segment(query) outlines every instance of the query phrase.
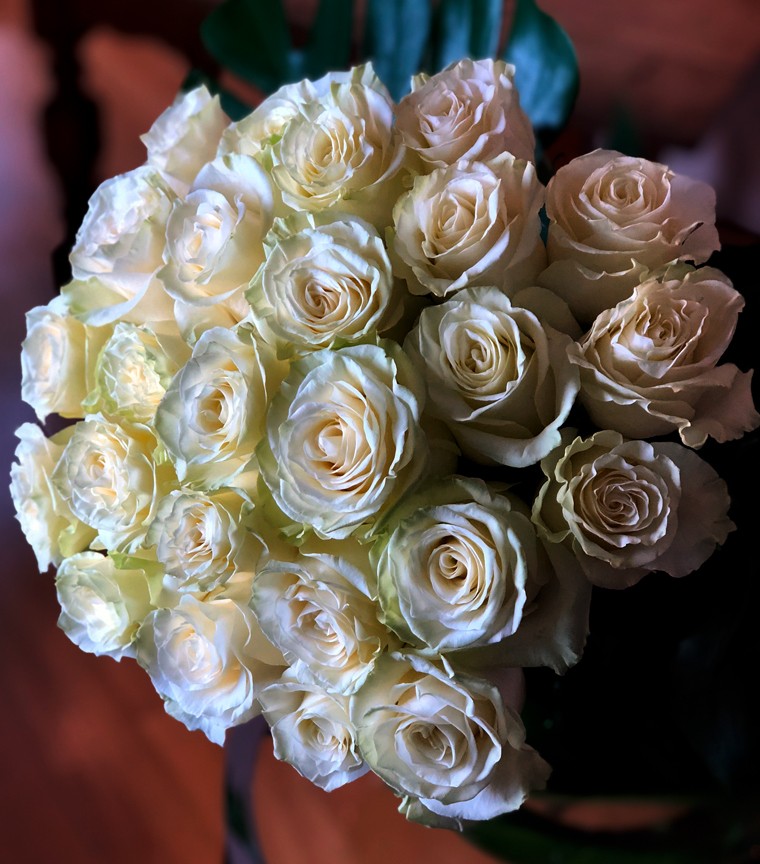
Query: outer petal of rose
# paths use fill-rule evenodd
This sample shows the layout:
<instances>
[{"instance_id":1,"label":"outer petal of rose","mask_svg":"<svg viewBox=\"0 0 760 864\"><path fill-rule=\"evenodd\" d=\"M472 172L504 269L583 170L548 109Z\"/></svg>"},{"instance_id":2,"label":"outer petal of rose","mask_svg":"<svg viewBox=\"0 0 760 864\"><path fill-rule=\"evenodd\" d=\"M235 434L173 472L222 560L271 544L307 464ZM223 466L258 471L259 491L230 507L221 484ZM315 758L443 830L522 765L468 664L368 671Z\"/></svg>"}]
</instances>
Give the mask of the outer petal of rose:
<instances>
[{"instance_id":1,"label":"outer petal of rose","mask_svg":"<svg viewBox=\"0 0 760 864\"><path fill-rule=\"evenodd\" d=\"M744 433L756 429L760 424L760 415L755 409L752 398L751 385L753 370L742 372L731 364L724 364L721 369L730 369L735 373L730 386L725 389L706 391L695 407L696 415L689 426L680 430L681 437L686 446L699 447L709 435L720 443L741 437Z\"/></svg>"}]
</instances>

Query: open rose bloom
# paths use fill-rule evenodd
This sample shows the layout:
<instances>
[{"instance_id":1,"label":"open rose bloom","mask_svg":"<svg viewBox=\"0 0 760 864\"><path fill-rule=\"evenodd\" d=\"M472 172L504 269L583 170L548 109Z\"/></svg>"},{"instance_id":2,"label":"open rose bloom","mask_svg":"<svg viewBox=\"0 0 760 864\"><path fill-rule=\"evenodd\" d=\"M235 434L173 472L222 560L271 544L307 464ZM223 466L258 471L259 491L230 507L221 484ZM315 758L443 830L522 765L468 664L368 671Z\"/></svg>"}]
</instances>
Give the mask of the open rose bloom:
<instances>
[{"instance_id":1,"label":"open rose bloom","mask_svg":"<svg viewBox=\"0 0 760 864\"><path fill-rule=\"evenodd\" d=\"M560 675L583 658L592 590L630 586L657 570L680 578L698 569L733 529L726 483L695 450L709 437L722 443L759 426L749 387L751 373L721 359L732 338L743 300L720 271L700 266L717 247L713 192L656 164L600 150L571 161L544 188L533 162L534 136L514 84L514 68L501 61L464 61L413 82L413 91L396 105L370 65L283 87L242 120L231 122L205 87L180 96L145 136L147 163L97 189L71 252L72 280L48 306L30 310L22 350L22 394L41 422L54 413L71 424L48 438L37 424L23 424L10 486L21 526L43 571L55 565L63 631L84 651L138 660L174 718L221 744L227 730L262 713L272 731L276 756L328 791L373 771L398 795L406 817L451 828L513 810L548 781L550 768L527 739L512 681L527 667L546 666ZM541 209L548 217L548 243L541 236Z\"/></svg>"}]
</instances>

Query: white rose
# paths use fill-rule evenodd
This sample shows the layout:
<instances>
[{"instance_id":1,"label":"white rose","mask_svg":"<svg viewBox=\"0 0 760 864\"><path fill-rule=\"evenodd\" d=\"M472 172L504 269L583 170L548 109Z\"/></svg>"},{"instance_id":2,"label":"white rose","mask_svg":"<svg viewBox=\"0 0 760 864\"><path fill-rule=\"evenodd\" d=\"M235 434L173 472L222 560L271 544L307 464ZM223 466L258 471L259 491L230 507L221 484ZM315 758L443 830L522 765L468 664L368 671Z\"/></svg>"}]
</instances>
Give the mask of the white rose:
<instances>
[{"instance_id":1,"label":"white rose","mask_svg":"<svg viewBox=\"0 0 760 864\"><path fill-rule=\"evenodd\" d=\"M219 96L212 96L204 85L177 96L173 103L154 122L149 131L140 137L147 150L147 164L159 170L180 194L184 194L204 164L213 160L222 134L230 120L220 106Z\"/></svg>"},{"instance_id":2,"label":"white rose","mask_svg":"<svg viewBox=\"0 0 760 864\"><path fill-rule=\"evenodd\" d=\"M267 432L257 452L262 476L278 506L289 518L323 537L344 538L360 528L367 528L424 474L428 446L419 423L424 399L424 385L399 346L389 342L383 346L363 345L311 353L295 363L272 402L267 418Z\"/></svg>"},{"instance_id":3,"label":"white rose","mask_svg":"<svg viewBox=\"0 0 760 864\"><path fill-rule=\"evenodd\" d=\"M142 166L127 173L107 180L93 194L70 256L73 276L77 281L99 276L107 283L115 283L137 293L144 292L155 273L162 263L166 222L175 196L158 172L149 166Z\"/></svg>"},{"instance_id":4,"label":"white rose","mask_svg":"<svg viewBox=\"0 0 760 864\"><path fill-rule=\"evenodd\" d=\"M533 519L549 542L569 544L593 584L620 589L636 583L648 572L659 570L679 578L699 568L735 527L727 515L730 502L725 484L715 471L692 451L680 445L662 442L627 441L617 432L601 431L587 439L573 438L573 430L563 432L564 447L559 447L541 463L547 479L534 502Z\"/></svg>"},{"instance_id":5,"label":"white rose","mask_svg":"<svg viewBox=\"0 0 760 864\"><path fill-rule=\"evenodd\" d=\"M297 113L285 124L280 139L271 147L272 175L286 205L296 210L318 211L333 207L362 217L381 229L388 223L391 208L398 194L404 149L393 128L393 108L391 99L369 65L353 69L349 79L333 82L328 91L316 98L297 105Z\"/></svg>"},{"instance_id":6,"label":"white rose","mask_svg":"<svg viewBox=\"0 0 760 864\"><path fill-rule=\"evenodd\" d=\"M64 449L66 439L70 434L69 428L48 440L39 427L26 422L15 431L19 441L15 451L16 462L12 463L10 491L19 523L26 539L34 552L40 572L45 572L51 564L58 565L63 558L86 549L95 536L95 531L82 524L74 515L53 484L52 475Z\"/></svg>"},{"instance_id":7,"label":"white rose","mask_svg":"<svg viewBox=\"0 0 760 864\"><path fill-rule=\"evenodd\" d=\"M644 159L625 156L615 151L597 150L573 160L558 170L547 186L546 210L550 220L547 249L549 265L540 282L561 296L579 320L587 323L602 311L627 298L648 271L655 270L677 260L703 262L720 246L715 224L715 192L705 184L674 173L665 166Z\"/></svg>"},{"instance_id":8,"label":"white rose","mask_svg":"<svg viewBox=\"0 0 760 864\"><path fill-rule=\"evenodd\" d=\"M505 295L494 287L463 290L448 302L422 310L417 326L407 337L405 347L410 357L425 376L428 388L428 411L448 426L465 454L478 462L524 467L537 462L559 443L559 431L572 406L579 387L577 371L570 361L570 356L577 348L569 337L542 324L532 312L513 305Z\"/></svg>"},{"instance_id":9,"label":"white rose","mask_svg":"<svg viewBox=\"0 0 760 864\"><path fill-rule=\"evenodd\" d=\"M32 308L26 315L27 336L22 343L21 361L22 373L22 399L34 408L41 423L51 412L72 418L82 417L86 412L82 406L91 386L97 354L108 334L101 329L87 326L67 313L57 297L50 305Z\"/></svg>"},{"instance_id":10,"label":"white rose","mask_svg":"<svg viewBox=\"0 0 760 864\"><path fill-rule=\"evenodd\" d=\"M373 601L368 579L371 569L366 555L355 549L352 541L327 545L335 554L316 552L301 554L293 561L269 560L257 571L253 586L251 605L264 633L281 652L301 680L314 681L330 692L349 694L355 691L370 672L373 662L388 646L392 636L378 620L378 609Z\"/></svg>"},{"instance_id":11,"label":"white rose","mask_svg":"<svg viewBox=\"0 0 760 864\"><path fill-rule=\"evenodd\" d=\"M154 520L147 535L147 545L156 546L156 556L165 569L164 585L172 591L205 593L224 585L240 570L253 571L260 549L244 525L244 499L233 490L223 490L212 495L185 489L172 491L159 502Z\"/></svg>"},{"instance_id":12,"label":"white rose","mask_svg":"<svg viewBox=\"0 0 760 864\"><path fill-rule=\"evenodd\" d=\"M265 240L266 260L256 275L246 295L253 309L253 320L262 337L284 355L330 347L337 342L354 342L393 323L396 309L389 308L395 292L390 262L382 241L372 226L357 217L339 214L319 215L300 213L278 224Z\"/></svg>"},{"instance_id":13,"label":"white rose","mask_svg":"<svg viewBox=\"0 0 760 864\"><path fill-rule=\"evenodd\" d=\"M629 299L600 314L580 344L582 354L570 357L581 368L581 400L598 426L615 429L633 438L667 434L677 429L684 444L699 448L709 436L720 442L734 439L760 426L760 417L754 407L751 390L752 371L743 374L734 364L717 363L731 341L744 300L722 273L710 267L682 272L674 267L658 279L651 279L638 286Z\"/></svg>"},{"instance_id":14,"label":"white rose","mask_svg":"<svg viewBox=\"0 0 760 864\"><path fill-rule=\"evenodd\" d=\"M420 74L413 78L413 91L401 100L397 109L397 126L407 147L418 154L429 166L440 167L451 165L460 160L486 162L505 152L529 161L533 159L535 143L531 123L520 107L518 94L513 82L515 68L501 60L486 59L475 61L467 59L451 65L431 78Z\"/></svg>"},{"instance_id":15,"label":"white rose","mask_svg":"<svg viewBox=\"0 0 760 864\"><path fill-rule=\"evenodd\" d=\"M263 431L268 402L279 383L283 369L269 347L244 332L235 332L222 328L213 328L204 332L194 347L192 357L174 378L156 412L155 426L176 467L179 479L185 483L207 489L231 484L250 460Z\"/></svg>"},{"instance_id":16,"label":"white rose","mask_svg":"<svg viewBox=\"0 0 760 864\"><path fill-rule=\"evenodd\" d=\"M351 700L351 718L356 727L360 750L369 767L405 799L400 807L409 819L460 828L462 820L484 820L518 809L530 792L544 787L550 768L525 742L525 730L518 715L505 707L497 690L487 680L454 674L439 664L411 654L387 654L380 658L367 682Z\"/></svg>"},{"instance_id":17,"label":"white rose","mask_svg":"<svg viewBox=\"0 0 760 864\"><path fill-rule=\"evenodd\" d=\"M57 596L62 609L57 624L74 643L84 651L117 659L136 656L133 643L140 624L153 608L151 601L151 576L141 568L119 569L111 558L96 552L83 552L63 560L56 577Z\"/></svg>"},{"instance_id":18,"label":"white rose","mask_svg":"<svg viewBox=\"0 0 760 864\"><path fill-rule=\"evenodd\" d=\"M220 302L237 300L241 319L248 311L242 292L252 278L264 257L262 241L272 222L273 203L271 185L265 172L253 158L240 155L229 155L215 160L202 168L185 198L175 202L166 226L167 240L164 258L166 265L158 275L169 295L179 302L195 306L212 306Z\"/></svg>"},{"instance_id":19,"label":"white rose","mask_svg":"<svg viewBox=\"0 0 760 864\"><path fill-rule=\"evenodd\" d=\"M316 685L301 682L289 671L278 681L264 689L258 697L265 718L271 729L275 757L292 765L303 776L326 791L331 791L360 777L369 770L358 751L355 732L349 718L347 697L328 693Z\"/></svg>"},{"instance_id":20,"label":"white rose","mask_svg":"<svg viewBox=\"0 0 760 864\"><path fill-rule=\"evenodd\" d=\"M99 540L110 550L133 552L142 545L149 525L153 518L157 501L176 481L170 464L156 462L158 443L151 429L141 424L118 425L105 419L102 415L94 414L76 424L52 476L56 488L76 518L97 531Z\"/></svg>"},{"instance_id":21,"label":"white rose","mask_svg":"<svg viewBox=\"0 0 760 864\"><path fill-rule=\"evenodd\" d=\"M543 200L543 190L532 164L505 154L490 165L461 162L415 178L411 190L399 198L393 211L394 232L391 243L398 274L404 278L413 294L427 294L442 297L471 285L495 285L512 295L533 282L545 264L545 252L540 235L539 213Z\"/></svg>"},{"instance_id":22,"label":"white rose","mask_svg":"<svg viewBox=\"0 0 760 864\"><path fill-rule=\"evenodd\" d=\"M272 651L256 626L253 614L242 605L228 598L219 598L203 601L191 595L184 595L174 609L159 609L149 613L138 632L136 642L137 660L150 676L154 686L163 700L166 711L191 730L201 729L213 743L223 744L225 730L254 718L260 711L256 698L259 689L278 677L280 670L267 662Z\"/></svg>"},{"instance_id":23,"label":"white rose","mask_svg":"<svg viewBox=\"0 0 760 864\"><path fill-rule=\"evenodd\" d=\"M189 347L179 338L157 336L150 328L119 322L98 356L94 374L94 388L84 403L90 412L102 411L107 417L142 423L150 422L173 377L189 355Z\"/></svg>"}]
</instances>

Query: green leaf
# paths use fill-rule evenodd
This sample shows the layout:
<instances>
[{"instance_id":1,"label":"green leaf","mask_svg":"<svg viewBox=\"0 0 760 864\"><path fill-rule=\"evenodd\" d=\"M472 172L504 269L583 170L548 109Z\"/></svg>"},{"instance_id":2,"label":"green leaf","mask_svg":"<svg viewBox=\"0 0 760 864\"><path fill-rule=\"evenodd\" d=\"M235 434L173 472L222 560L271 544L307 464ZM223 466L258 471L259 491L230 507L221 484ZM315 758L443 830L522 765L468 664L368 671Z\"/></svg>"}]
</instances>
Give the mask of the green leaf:
<instances>
[{"instance_id":1,"label":"green leaf","mask_svg":"<svg viewBox=\"0 0 760 864\"><path fill-rule=\"evenodd\" d=\"M227 0L210 13L201 26L201 35L206 48L219 63L241 78L269 94L286 82L298 80L300 71L300 59L292 48L288 26L282 0Z\"/></svg>"},{"instance_id":2,"label":"green leaf","mask_svg":"<svg viewBox=\"0 0 760 864\"><path fill-rule=\"evenodd\" d=\"M221 87L218 82L202 71L192 68L180 86L181 92L187 92L204 84L211 93L219 95L222 108L231 120L238 121L249 114L253 110L251 106L241 100L233 94Z\"/></svg>"},{"instance_id":3,"label":"green leaf","mask_svg":"<svg viewBox=\"0 0 760 864\"><path fill-rule=\"evenodd\" d=\"M518 0L508 42L501 56L516 67L515 83L519 91L521 104L537 132L543 131L557 132L564 126L576 98L579 81L577 59L570 39L556 21L540 9L533 0Z\"/></svg>"},{"instance_id":4,"label":"green leaf","mask_svg":"<svg viewBox=\"0 0 760 864\"><path fill-rule=\"evenodd\" d=\"M453 63L465 58L480 59L494 55L498 48L502 16L502 0L441 0L437 8L433 32L433 58L432 71L438 71Z\"/></svg>"},{"instance_id":5,"label":"green leaf","mask_svg":"<svg viewBox=\"0 0 760 864\"><path fill-rule=\"evenodd\" d=\"M397 100L410 91L410 78L422 68L422 59L427 45L431 22L431 4L425 0L368 0L366 15L365 44L365 54L373 63L376 73L388 88L393 98Z\"/></svg>"},{"instance_id":6,"label":"green leaf","mask_svg":"<svg viewBox=\"0 0 760 864\"><path fill-rule=\"evenodd\" d=\"M317 14L310 35L304 61L304 74L313 80L321 77L331 71L347 69L350 63L351 53L353 14L353 0L321 0Z\"/></svg>"}]
</instances>

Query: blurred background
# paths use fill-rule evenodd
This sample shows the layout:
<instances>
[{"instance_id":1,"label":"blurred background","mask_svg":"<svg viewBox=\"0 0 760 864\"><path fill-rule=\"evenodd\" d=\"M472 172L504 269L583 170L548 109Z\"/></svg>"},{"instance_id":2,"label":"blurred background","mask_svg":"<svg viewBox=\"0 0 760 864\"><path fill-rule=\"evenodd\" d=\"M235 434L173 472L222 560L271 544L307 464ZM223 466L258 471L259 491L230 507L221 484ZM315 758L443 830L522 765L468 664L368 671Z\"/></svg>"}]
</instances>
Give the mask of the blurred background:
<instances>
[{"instance_id":1,"label":"blurred background","mask_svg":"<svg viewBox=\"0 0 760 864\"><path fill-rule=\"evenodd\" d=\"M0 828L4 860L18 864L221 862L223 751L165 715L146 675L133 663L94 658L80 651L56 628L57 608L52 574L40 575L15 521L7 490L0 498L5 569L1 571L0 638ZM3 411L0 423L0 464L9 467L15 445L13 429L34 416L20 401L19 345L25 333L24 311L48 302L57 290L52 254L76 225L97 182L141 164L145 155L138 137L171 101L191 65L207 65L197 28L214 0L0 0L0 286L3 308L0 324ZM576 45L581 71L580 97L569 128L555 145L553 155L562 162L595 146L613 144L623 136L638 143L639 152L716 185L722 238L745 243L760 235L760 6L757 0L616 0L543 0L542 7L560 21ZM430 832L396 817L393 795L368 777L328 797L273 760L267 744L255 783L269 864L394 861L398 864L490 861L449 832ZM314 2L287 2L296 32L308 26Z\"/></svg>"}]
</instances>

